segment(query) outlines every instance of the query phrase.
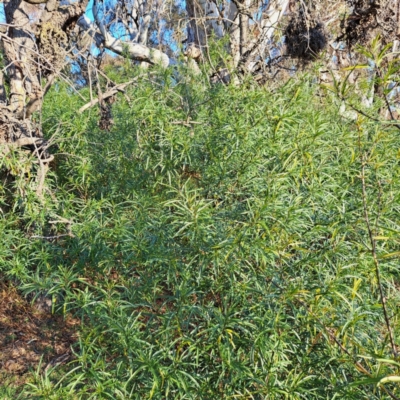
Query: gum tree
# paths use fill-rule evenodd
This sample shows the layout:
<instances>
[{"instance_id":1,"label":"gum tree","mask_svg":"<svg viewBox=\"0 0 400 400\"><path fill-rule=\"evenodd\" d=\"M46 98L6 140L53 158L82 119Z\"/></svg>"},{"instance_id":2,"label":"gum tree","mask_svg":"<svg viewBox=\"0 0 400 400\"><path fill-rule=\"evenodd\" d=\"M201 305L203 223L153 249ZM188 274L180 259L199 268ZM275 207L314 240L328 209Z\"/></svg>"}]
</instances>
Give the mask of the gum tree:
<instances>
[{"instance_id":1,"label":"gum tree","mask_svg":"<svg viewBox=\"0 0 400 400\"><path fill-rule=\"evenodd\" d=\"M325 0L312 1L280 0L189 0L185 3L160 0L94 0L92 13L85 14L88 0L74 2L53 0L4 0L5 20L1 32L3 60L3 68L0 77L0 143L18 146L41 146L43 142L40 124L31 120L34 113L40 111L44 96L56 78L66 79L67 66L75 57L80 57L86 62L86 56L95 48L126 56L143 67L159 64L165 68L181 61L178 54L183 53L185 60L200 74L200 64L210 64L209 73L220 74L217 80L229 81L232 72L237 76L245 74L256 74L271 66L271 60L292 58L312 60L327 47L329 56L325 60L328 70L334 56L341 61L349 54L348 47L339 49L334 43L341 41L349 45L364 44L379 33L382 37L383 44L393 42L395 51L399 38L400 0L344 0L333 2ZM224 49L228 56L217 65L212 65L209 51L212 40L224 40ZM286 50L281 46L281 38L285 36ZM342 63L339 68L349 66Z\"/></svg>"},{"instance_id":2,"label":"gum tree","mask_svg":"<svg viewBox=\"0 0 400 400\"><path fill-rule=\"evenodd\" d=\"M79 17L83 15L86 9L88 0L65 4L55 0L44 1L40 0L6 0L4 3L5 23L2 27L1 36L2 50L4 58L4 67L0 75L0 143L12 144L16 146L35 145L38 152L43 142L40 124L33 121L32 116L35 112L40 111L43 99L55 78L59 76L66 62L68 55L71 50L69 37Z\"/></svg>"}]
</instances>

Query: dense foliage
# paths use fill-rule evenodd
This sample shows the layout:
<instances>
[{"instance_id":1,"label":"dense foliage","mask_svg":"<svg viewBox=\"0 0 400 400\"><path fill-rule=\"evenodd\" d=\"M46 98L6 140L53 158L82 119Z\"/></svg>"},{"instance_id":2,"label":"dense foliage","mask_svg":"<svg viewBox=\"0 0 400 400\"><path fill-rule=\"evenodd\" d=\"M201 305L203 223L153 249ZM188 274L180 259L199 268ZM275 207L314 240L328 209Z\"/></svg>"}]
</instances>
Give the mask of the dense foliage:
<instances>
[{"instance_id":1,"label":"dense foliage","mask_svg":"<svg viewBox=\"0 0 400 400\"><path fill-rule=\"evenodd\" d=\"M76 109L85 103L77 93L57 84L46 98L42 117L47 138L52 138L55 160L47 177L43 199L34 196L36 181L28 172L37 168L33 157L18 150L3 157L1 165L17 175L1 192L0 271L26 294L51 296L55 313L72 314L80 319L79 340L74 347L74 359L67 364L33 372L31 380L20 388L5 384L0 390L1 398L84 399L386 399L400 394L395 380L400 365L394 356L388 325L395 339L400 334L397 310L399 302L399 132L391 123L384 124L359 114L355 121L341 115L336 97L319 87L310 76L296 77L278 89L258 88L251 81L239 87L207 84L199 78L163 71L142 76L113 106L114 124L110 131L99 130L96 108L77 115ZM123 69L115 79L129 80L136 70ZM386 321L379 292L384 292L388 314Z\"/></svg>"}]
</instances>

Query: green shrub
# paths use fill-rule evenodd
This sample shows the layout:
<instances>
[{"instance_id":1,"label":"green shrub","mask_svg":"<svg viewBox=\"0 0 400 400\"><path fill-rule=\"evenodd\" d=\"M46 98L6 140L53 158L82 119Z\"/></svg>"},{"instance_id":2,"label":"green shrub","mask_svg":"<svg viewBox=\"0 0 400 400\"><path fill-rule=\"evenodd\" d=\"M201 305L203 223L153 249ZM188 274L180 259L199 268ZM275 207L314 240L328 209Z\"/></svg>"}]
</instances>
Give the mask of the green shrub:
<instances>
[{"instance_id":1,"label":"green shrub","mask_svg":"<svg viewBox=\"0 0 400 400\"><path fill-rule=\"evenodd\" d=\"M60 86L46 98L44 121L47 135L56 138L56 164L48 178L44 203L26 196L1 218L1 272L18 280L24 293L44 293L53 296L57 312L70 313L81 319L79 343L74 347L75 359L68 364L46 372L37 372L31 384L21 388L24 398L91 399L246 399L383 399L399 392L395 383L376 386L385 375L398 375L378 292L382 286L395 338L400 333L396 308L398 303L399 207L400 186L398 161L399 135L394 128L360 116L356 122L341 117L332 100L318 89L307 76L290 82L274 92L247 84L240 87L207 84L166 74L141 79L113 107L114 125L109 133L98 128L96 109L77 115L78 96ZM379 286L365 217L366 210L373 230L381 277ZM366 195L361 178L364 167Z\"/></svg>"}]
</instances>

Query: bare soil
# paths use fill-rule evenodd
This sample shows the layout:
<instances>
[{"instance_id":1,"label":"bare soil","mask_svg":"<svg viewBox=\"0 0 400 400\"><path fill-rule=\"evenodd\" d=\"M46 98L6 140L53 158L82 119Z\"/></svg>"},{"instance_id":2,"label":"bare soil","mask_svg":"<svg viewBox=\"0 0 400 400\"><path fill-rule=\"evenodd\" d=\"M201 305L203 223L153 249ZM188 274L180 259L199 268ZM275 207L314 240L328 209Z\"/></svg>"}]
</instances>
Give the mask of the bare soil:
<instances>
[{"instance_id":1,"label":"bare soil","mask_svg":"<svg viewBox=\"0 0 400 400\"><path fill-rule=\"evenodd\" d=\"M0 381L12 381L17 385L22 385L27 379L30 371L37 369L41 359L41 368L44 369L70 361L72 357L72 347L78 338L77 330L80 321L69 316L54 315L51 311L51 304L49 299L42 299L34 304L27 301L10 282L5 282L0 280Z\"/></svg>"}]
</instances>

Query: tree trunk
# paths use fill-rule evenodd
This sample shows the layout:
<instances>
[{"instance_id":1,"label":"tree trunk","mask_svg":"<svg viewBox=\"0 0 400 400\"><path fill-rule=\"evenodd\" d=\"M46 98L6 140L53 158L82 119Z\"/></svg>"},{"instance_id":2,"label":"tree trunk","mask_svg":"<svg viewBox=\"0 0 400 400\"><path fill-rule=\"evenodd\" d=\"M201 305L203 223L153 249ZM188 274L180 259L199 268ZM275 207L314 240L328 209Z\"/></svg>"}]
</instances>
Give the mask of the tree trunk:
<instances>
[{"instance_id":1,"label":"tree trunk","mask_svg":"<svg viewBox=\"0 0 400 400\"><path fill-rule=\"evenodd\" d=\"M203 53L207 45L208 38L213 32L217 38L222 38L224 34L224 29L217 6L214 2L207 0L187 0L186 4L186 8L188 16L188 25L187 29L188 35L188 45L194 45L199 48L202 53Z\"/></svg>"},{"instance_id":2,"label":"tree trunk","mask_svg":"<svg viewBox=\"0 0 400 400\"><path fill-rule=\"evenodd\" d=\"M34 64L35 55L36 51L35 46L34 34L31 28L27 7L27 3L25 3L20 0L6 0L4 5L6 21L10 26L8 36L4 43L5 56L8 66L9 64L8 72L10 79L10 85L9 108L18 119L24 119L24 108L27 98L34 100L41 94L41 87L38 80L36 68Z\"/></svg>"},{"instance_id":3,"label":"tree trunk","mask_svg":"<svg viewBox=\"0 0 400 400\"><path fill-rule=\"evenodd\" d=\"M43 142L41 127L33 123L30 117L35 111L40 111L43 97L53 81L54 77L65 64L66 48L68 40L67 33L70 25L86 11L87 0L67 6L58 6L57 0L48 0L45 10L36 5L46 1L32 0L26 2L19 0L5 0L4 7L8 32L1 33L10 89L7 97L1 77L0 82L0 102L4 104L0 109L0 143L8 143L17 146L33 145ZM43 89L41 82L45 79L47 75L47 85Z\"/></svg>"}]
</instances>

